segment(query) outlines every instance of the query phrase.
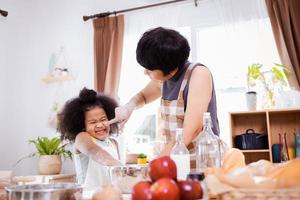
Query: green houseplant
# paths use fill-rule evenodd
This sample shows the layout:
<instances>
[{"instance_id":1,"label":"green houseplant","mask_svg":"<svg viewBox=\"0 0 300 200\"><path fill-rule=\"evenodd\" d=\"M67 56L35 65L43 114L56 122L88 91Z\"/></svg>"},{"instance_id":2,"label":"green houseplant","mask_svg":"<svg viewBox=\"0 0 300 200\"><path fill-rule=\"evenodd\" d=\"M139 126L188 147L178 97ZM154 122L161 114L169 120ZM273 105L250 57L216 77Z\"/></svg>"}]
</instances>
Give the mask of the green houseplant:
<instances>
[{"instance_id":1,"label":"green houseplant","mask_svg":"<svg viewBox=\"0 0 300 200\"><path fill-rule=\"evenodd\" d=\"M58 137L51 138L45 137L37 137L39 138L33 140L29 140L30 143L34 144L36 151L32 156L39 155L39 161L38 165L39 173L42 174L46 175L53 174L59 174L61 170L62 162L61 157L68 158L72 159L72 152L66 149L67 142L66 144L62 144L61 139Z\"/></svg>"},{"instance_id":2,"label":"green houseplant","mask_svg":"<svg viewBox=\"0 0 300 200\"><path fill-rule=\"evenodd\" d=\"M289 71L287 67L285 65L276 63L268 70L263 69L263 65L258 63L257 63L249 66L248 65L247 78L247 85L248 91L251 91L250 88L256 85L257 81L259 81L262 85L265 93L265 97L268 104L263 107L267 108L274 108L275 106L274 90L274 86L275 84L279 84L281 86L288 86Z\"/></svg>"}]
</instances>

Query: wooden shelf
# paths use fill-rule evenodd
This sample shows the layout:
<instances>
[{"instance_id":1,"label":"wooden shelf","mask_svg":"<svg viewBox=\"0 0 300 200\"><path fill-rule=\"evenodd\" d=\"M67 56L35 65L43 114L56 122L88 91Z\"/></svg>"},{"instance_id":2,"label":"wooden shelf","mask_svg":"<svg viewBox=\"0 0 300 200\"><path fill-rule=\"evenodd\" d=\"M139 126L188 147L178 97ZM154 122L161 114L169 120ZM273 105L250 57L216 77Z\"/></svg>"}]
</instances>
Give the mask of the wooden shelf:
<instances>
[{"instance_id":1,"label":"wooden shelf","mask_svg":"<svg viewBox=\"0 0 300 200\"><path fill-rule=\"evenodd\" d=\"M232 115L238 115L243 114L247 115L258 114L265 114L265 111L263 110L259 110L257 111L240 111L228 112Z\"/></svg>"},{"instance_id":2,"label":"wooden shelf","mask_svg":"<svg viewBox=\"0 0 300 200\"><path fill-rule=\"evenodd\" d=\"M247 111L236 111L228 112L232 115L246 114L246 115L248 114L249 115L257 113L259 114L260 113L279 113L288 112L286 113L293 112L298 112L300 111L300 107L294 107L296 108L292 108L278 109L269 109L263 110Z\"/></svg>"},{"instance_id":3,"label":"wooden shelf","mask_svg":"<svg viewBox=\"0 0 300 200\"><path fill-rule=\"evenodd\" d=\"M252 150L240 150L244 153L263 153L271 151L268 149L254 149Z\"/></svg>"},{"instance_id":4,"label":"wooden shelf","mask_svg":"<svg viewBox=\"0 0 300 200\"><path fill-rule=\"evenodd\" d=\"M272 145L279 143L279 138L278 134L287 133L287 141L288 147L295 148L295 141L294 134L296 131L300 132L300 108L290 108L286 109L274 109L270 110L246 111L229 112L230 118L231 142L233 147L235 147L234 142L234 137L241 134L246 132L247 129L254 129L258 133L268 133L268 149L264 149L242 150L243 154L244 153L247 164L248 163L256 161L260 159L266 159L272 161Z\"/></svg>"},{"instance_id":5,"label":"wooden shelf","mask_svg":"<svg viewBox=\"0 0 300 200\"><path fill-rule=\"evenodd\" d=\"M50 76L48 76L44 78L42 78L42 82L43 81L46 83L63 82L66 81L75 80L75 79L72 75L58 76L57 77L49 75Z\"/></svg>"}]
</instances>

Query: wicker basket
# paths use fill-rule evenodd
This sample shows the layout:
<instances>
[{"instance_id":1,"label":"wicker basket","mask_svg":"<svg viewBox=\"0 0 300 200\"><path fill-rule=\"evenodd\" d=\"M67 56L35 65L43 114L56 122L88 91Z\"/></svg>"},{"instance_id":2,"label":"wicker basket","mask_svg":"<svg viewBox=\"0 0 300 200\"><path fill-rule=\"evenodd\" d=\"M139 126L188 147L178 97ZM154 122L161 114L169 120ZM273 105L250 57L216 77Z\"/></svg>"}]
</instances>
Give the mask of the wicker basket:
<instances>
[{"instance_id":1,"label":"wicker basket","mask_svg":"<svg viewBox=\"0 0 300 200\"><path fill-rule=\"evenodd\" d=\"M218 199L223 200L257 200L300 200L300 189L236 189L238 190L234 190L222 193L217 195Z\"/></svg>"}]
</instances>

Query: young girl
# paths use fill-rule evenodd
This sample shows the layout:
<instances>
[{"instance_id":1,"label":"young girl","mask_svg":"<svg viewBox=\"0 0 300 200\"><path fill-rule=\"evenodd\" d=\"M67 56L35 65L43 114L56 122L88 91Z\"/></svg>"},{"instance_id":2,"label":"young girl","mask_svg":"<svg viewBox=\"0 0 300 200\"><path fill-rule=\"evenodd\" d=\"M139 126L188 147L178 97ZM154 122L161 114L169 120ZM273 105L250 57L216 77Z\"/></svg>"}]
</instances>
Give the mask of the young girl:
<instances>
[{"instance_id":1,"label":"young girl","mask_svg":"<svg viewBox=\"0 0 300 200\"><path fill-rule=\"evenodd\" d=\"M83 183L87 187L95 187L104 185L109 182L109 171L107 166L120 165L119 158L118 145L115 139L109 138L109 136L112 132L117 131L117 124L109 125L108 121L114 118L114 110L118 105L115 100L102 94L98 94L94 91L85 88L80 91L79 97L74 98L66 102L58 118L58 130L61 134L62 139L71 141L74 145L74 159L78 183Z\"/></svg>"}]
</instances>

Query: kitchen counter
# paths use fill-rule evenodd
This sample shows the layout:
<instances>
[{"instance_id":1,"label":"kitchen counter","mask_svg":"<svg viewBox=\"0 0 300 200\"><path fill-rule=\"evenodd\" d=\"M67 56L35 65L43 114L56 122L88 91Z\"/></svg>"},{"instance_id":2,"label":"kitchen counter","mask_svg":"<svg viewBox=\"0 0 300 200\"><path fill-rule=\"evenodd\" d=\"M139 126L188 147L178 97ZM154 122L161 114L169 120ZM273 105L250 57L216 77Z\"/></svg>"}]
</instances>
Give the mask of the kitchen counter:
<instances>
[{"instance_id":1,"label":"kitchen counter","mask_svg":"<svg viewBox=\"0 0 300 200\"><path fill-rule=\"evenodd\" d=\"M91 199L93 195L96 191L98 189L84 189L83 192L83 196L82 200L91 200ZM131 194L122 194L123 200L131 200Z\"/></svg>"},{"instance_id":2,"label":"kitchen counter","mask_svg":"<svg viewBox=\"0 0 300 200\"><path fill-rule=\"evenodd\" d=\"M13 182L17 183L18 184L30 184L49 183L60 183L69 182L74 183L76 180L76 175L74 174L58 174L54 175L38 175L20 176L16 176L12 178Z\"/></svg>"}]
</instances>

